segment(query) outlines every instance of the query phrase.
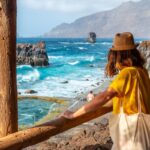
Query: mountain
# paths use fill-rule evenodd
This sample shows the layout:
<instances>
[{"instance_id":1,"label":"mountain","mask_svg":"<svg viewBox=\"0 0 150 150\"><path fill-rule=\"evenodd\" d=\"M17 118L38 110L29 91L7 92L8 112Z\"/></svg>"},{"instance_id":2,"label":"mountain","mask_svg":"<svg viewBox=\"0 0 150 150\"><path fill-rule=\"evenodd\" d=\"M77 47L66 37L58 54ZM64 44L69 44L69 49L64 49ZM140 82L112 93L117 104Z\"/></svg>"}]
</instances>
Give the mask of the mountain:
<instances>
[{"instance_id":1,"label":"mountain","mask_svg":"<svg viewBox=\"0 0 150 150\"><path fill-rule=\"evenodd\" d=\"M89 32L95 32L97 35L97 37L113 37L115 32L120 32L129 31L133 33L136 37L141 37L150 38L150 0L142 0L137 2L129 1L130 2L125 2L121 5L118 7L108 11L99 12L91 15L80 18L69 24L70 23L64 23L59 25L54 28L49 32L44 35L44 36L49 37L65 37L63 38L70 37L87 37Z\"/></svg>"}]
</instances>

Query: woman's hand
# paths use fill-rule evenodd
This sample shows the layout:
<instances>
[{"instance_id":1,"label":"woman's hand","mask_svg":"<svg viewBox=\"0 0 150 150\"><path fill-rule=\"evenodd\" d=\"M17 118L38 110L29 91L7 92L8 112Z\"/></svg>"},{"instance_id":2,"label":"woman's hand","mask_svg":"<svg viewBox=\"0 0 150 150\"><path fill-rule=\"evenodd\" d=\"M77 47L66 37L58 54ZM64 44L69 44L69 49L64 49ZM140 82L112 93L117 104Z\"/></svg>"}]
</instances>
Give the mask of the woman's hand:
<instances>
[{"instance_id":1,"label":"woman's hand","mask_svg":"<svg viewBox=\"0 0 150 150\"><path fill-rule=\"evenodd\" d=\"M62 117L69 119L73 119L74 118L73 115L74 112L68 110L66 111L59 116Z\"/></svg>"}]
</instances>

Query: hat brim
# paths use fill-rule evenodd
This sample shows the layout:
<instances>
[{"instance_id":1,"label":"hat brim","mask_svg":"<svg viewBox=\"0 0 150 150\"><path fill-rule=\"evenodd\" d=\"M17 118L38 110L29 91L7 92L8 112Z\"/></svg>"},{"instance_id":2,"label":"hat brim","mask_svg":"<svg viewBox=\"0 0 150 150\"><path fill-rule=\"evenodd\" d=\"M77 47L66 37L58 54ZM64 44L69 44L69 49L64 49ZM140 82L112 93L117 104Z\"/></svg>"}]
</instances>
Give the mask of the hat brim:
<instances>
[{"instance_id":1,"label":"hat brim","mask_svg":"<svg viewBox=\"0 0 150 150\"><path fill-rule=\"evenodd\" d=\"M116 46L117 47L113 46L111 47L110 50L115 51L119 51L132 50L136 49L139 45L139 43L134 44L136 45L128 45Z\"/></svg>"}]
</instances>

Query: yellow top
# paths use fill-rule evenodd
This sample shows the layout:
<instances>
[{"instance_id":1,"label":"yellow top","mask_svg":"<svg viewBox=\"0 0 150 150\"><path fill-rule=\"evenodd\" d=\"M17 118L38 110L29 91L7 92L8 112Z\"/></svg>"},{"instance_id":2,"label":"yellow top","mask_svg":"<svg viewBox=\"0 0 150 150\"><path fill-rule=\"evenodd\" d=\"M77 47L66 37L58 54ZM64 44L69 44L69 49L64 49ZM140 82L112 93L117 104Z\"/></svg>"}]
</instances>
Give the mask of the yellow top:
<instances>
[{"instance_id":1,"label":"yellow top","mask_svg":"<svg viewBox=\"0 0 150 150\"><path fill-rule=\"evenodd\" d=\"M149 114L150 114L150 80L147 72L145 69L134 67L125 67L125 68L120 71L120 72L110 85L110 87L118 93L118 96L113 98L113 112L114 114L118 114L120 111L120 107L122 104L124 113L129 114L133 114L138 112L138 86L140 90L140 98L142 110L142 112Z\"/></svg>"}]
</instances>

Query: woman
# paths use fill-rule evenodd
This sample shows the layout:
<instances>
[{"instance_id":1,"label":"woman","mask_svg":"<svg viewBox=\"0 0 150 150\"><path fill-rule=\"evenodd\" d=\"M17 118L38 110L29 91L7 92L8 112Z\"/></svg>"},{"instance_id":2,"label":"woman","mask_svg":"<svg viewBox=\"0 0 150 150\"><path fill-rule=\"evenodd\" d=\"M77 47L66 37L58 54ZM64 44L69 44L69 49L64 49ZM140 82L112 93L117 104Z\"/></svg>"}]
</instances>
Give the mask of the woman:
<instances>
[{"instance_id":1,"label":"woman","mask_svg":"<svg viewBox=\"0 0 150 150\"><path fill-rule=\"evenodd\" d=\"M68 112L64 112L63 116L70 119L75 118L88 112L92 111L96 109L100 109L100 106L104 105L106 103L111 100L113 100L113 114L120 114L123 107L123 111L126 115L130 115L138 113L139 111L138 95L140 90L140 109L143 113L150 114L150 82L148 74L146 70L143 66L145 62L136 48L136 44L134 43L134 39L132 34L128 32L123 32L125 33L117 33L115 36L112 48L109 50L108 57L108 63L105 70L107 76L114 77L112 76L117 75L113 81L105 91L99 94L90 102L85 105L75 112L74 113ZM114 144L113 149L117 150L119 149L123 149L123 147L118 148L116 143L117 143L116 138L119 138L117 137L113 137L113 140ZM128 145L128 148L124 148L124 149L128 150L126 149L132 150ZM118 123L117 120L114 124Z\"/></svg>"}]
</instances>

